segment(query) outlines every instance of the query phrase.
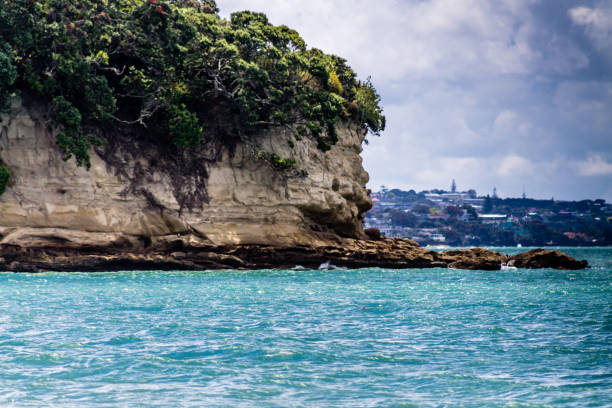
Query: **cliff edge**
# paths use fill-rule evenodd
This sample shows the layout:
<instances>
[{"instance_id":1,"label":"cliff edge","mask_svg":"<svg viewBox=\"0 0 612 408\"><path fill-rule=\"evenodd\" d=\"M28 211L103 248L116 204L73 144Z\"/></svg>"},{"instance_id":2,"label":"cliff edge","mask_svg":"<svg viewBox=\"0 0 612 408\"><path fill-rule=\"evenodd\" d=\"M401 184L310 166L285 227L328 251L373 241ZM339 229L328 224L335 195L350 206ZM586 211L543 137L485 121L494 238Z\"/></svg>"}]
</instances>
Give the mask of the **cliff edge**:
<instances>
[{"instance_id":1,"label":"cliff edge","mask_svg":"<svg viewBox=\"0 0 612 408\"><path fill-rule=\"evenodd\" d=\"M534 251L513 257L482 249L441 252L428 251L409 240L368 237L362 227L363 215L372 205L365 185L369 177L361 165L360 153L364 130L345 125L339 128L339 140L329 151L323 152L308 140L292 148L287 134L267 132L258 137L256 144L241 144L232 149L221 147L200 148L190 154L199 171L176 169L183 160L170 159L154 146L117 135L112 144L91 153L91 169L87 170L70 161L63 161L43 109L27 107L15 102L13 113L4 117L0 127L0 160L11 170L12 176L6 191L0 198L0 270L21 271L97 271L131 269L153 269L288 268L297 265L315 268L328 261L337 266L358 267L414 268L447 267L465 269L498 270L503 265L540 268L581 269L589 265L554 251ZM253 146L260 146L283 157L294 157L304 164L308 175L279 172L256 156Z\"/></svg>"},{"instance_id":2,"label":"cliff edge","mask_svg":"<svg viewBox=\"0 0 612 408\"><path fill-rule=\"evenodd\" d=\"M117 135L110 146L104 146L91 152L91 169L79 168L74 161L63 161L43 108L27 108L17 101L11 115L6 115L0 125L0 159L13 174L7 190L0 198L0 243L24 246L58 243L78 246L121 247L136 250L178 237L202 244L218 246L248 244L281 246L302 245L326 245L340 237L365 238L362 223L364 214L372 205L365 185L369 178L361 163L361 144L365 136L363 130L347 124L339 127L339 141L327 152L320 151L313 140L305 140L292 148L288 142L292 135L287 131L267 132L257 137L255 144L241 144L233 148L204 146L190 151L189 165L198 169L184 169L187 160L183 157L169 158L160 151L161 147ZM301 164L302 173L280 172L258 157L255 146L283 157L291 157Z\"/></svg>"}]
</instances>

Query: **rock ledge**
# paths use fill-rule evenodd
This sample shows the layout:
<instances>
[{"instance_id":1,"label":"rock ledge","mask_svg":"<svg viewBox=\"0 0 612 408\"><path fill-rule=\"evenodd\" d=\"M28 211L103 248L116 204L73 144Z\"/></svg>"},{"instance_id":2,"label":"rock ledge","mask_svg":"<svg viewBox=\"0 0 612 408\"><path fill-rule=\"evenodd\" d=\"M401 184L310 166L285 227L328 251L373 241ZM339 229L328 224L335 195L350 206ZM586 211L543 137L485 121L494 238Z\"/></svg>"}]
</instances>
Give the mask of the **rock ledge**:
<instances>
[{"instance_id":1,"label":"rock ledge","mask_svg":"<svg viewBox=\"0 0 612 408\"><path fill-rule=\"evenodd\" d=\"M98 271L139 270L284 269L299 265L308 268L317 268L326 261L335 266L353 268L375 267L399 269L410 268L450 268L472 270L500 270L503 265L525 268L583 269L588 267L587 261L579 261L557 251L537 249L511 257L494 251L479 248L441 252L428 251L409 239L383 239L374 241L364 240L342 239L336 245L322 246L302 246L280 247L261 245L212 246L191 243L185 238L162 240L147 248L126 250L109 247L78 247L57 243L28 247L5 244L0 244L0 270L18 272L69 271L91 272Z\"/></svg>"}]
</instances>

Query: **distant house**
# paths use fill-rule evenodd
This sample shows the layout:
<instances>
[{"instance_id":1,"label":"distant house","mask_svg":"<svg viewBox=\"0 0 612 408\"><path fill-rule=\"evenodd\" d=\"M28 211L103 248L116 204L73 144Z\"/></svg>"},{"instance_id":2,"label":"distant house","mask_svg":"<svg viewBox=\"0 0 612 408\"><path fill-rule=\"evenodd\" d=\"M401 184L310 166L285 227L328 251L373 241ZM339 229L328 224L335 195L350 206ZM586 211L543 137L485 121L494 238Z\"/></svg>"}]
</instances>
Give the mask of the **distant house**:
<instances>
[{"instance_id":1,"label":"distant house","mask_svg":"<svg viewBox=\"0 0 612 408\"><path fill-rule=\"evenodd\" d=\"M464 200L463 200L465 204L468 204L474 207L479 206L477 207L482 207L484 203L484 199L478 198L469 198Z\"/></svg>"},{"instance_id":2,"label":"distant house","mask_svg":"<svg viewBox=\"0 0 612 408\"><path fill-rule=\"evenodd\" d=\"M565 232L563 235L572 240L589 241L590 239L585 233Z\"/></svg>"},{"instance_id":3,"label":"distant house","mask_svg":"<svg viewBox=\"0 0 612 408\"><path fill-rule=\"evenodd\" d=\"M464 193L444 193L440 196L446 201L457 202L461 202L466 199L469 199L469 195Z\"/></svg>"},{"instance_id":4,"label":"distant house","mask_svg":"<svg viewBox=\"0 0 612 408\"><path fill-rule=\"evenodd\" d=\"M507 219L508 215L504 214L478 214L478 219L484 223L487 224L498 223L505 222Z\"/></svg>"}]
</instances>

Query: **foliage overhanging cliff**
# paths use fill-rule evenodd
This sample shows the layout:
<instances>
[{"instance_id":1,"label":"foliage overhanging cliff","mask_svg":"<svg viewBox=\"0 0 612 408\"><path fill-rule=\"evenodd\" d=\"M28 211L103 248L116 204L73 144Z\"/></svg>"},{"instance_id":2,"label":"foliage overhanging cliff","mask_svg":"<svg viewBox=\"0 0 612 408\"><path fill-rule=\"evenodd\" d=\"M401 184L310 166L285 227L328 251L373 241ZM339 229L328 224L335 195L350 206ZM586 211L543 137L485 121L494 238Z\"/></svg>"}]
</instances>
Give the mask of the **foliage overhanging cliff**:
<instances>
[{"instance_id":1,"label":"foliage overhanging cliff","mask_svg":"<svg viewBox=\"0 0 612 408\"><path fill-rule=\"evenodd\" d=\"M205 136L229 145L245 140L262 129L277 126L290 127L295 133L296 144L302 137L314 137L320 149L326 150L337 141L336 124L343 119L355 122L377 135L386 127L379 96L370 81L359 81L344 59L308 48L297 32L285 26L272 26L264 14L248 12L233 13L229 22L220 18L214 0L0 0L0 110L8 110L11 95L20 95L45 102L50 108L57 131L57 143L66 160L74 156L79 165L90 166L89 151L93 144L102 144L109 133L118 128L142 129L151 142L183 149L200 144ZM278 157L279 169L292 165Z\"/></svg>"}]
</instances>

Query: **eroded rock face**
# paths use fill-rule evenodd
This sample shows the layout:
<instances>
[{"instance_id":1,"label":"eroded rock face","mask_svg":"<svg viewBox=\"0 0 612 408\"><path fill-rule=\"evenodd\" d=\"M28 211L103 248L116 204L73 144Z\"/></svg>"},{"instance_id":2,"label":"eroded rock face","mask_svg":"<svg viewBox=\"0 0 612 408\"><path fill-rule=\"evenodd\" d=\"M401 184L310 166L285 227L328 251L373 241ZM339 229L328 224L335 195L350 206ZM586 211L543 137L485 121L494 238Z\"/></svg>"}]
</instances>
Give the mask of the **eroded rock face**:
<instances>
[{"instance_id":1,"label":"eroded rock face","mask_svg":"<svg viewBox=\"0 0 612 408\"><path fill-rule=\"evenodd\" d=\"M297 265L316 268L325 261L344 267L424 268L447 267L462 269L498 270L504 262L526 268L545 267L572 269L587 267L586 263L552 251L531 252L513 257L482 249L431 252L406 239L386 239L376 230L363 231L363 216L372 204L365 186L368 180L360 158L363 130L346 125L339 129L339 142L328 152L319 151L313 141L303 140L292 149L288 142L292 135L281 131L261 135L254 143L238 145L233 151L207 144L180 157L164 154L159 147L117 135L107 147L91 153L92 169L77 168L73 160L65 162L55 144L54 135L42 110L15 105L14 113L0 121L0 161L8 166L13 174L7 190L0 198L0 271L99 271L127 269L184 269L193 270L227 268L287 268ZM307 172L307 178L278 172L257 157L257 149L296 159L300 170Z\"/></svg>"},{"instance_id":2,"label":"eroded rock face","mask_svg":"<svg viewBox=\"0 0 612 408\"><path fill-rule=\"evenodd\" d=\"M288 141L292 136L287 130L262 134L252 146L240 145L232 152L226 149L201 147L190 160L196 171L180 169L183 164L180 158L159 160L162 156L155 146L118 138L112 148L91 153L92 166L90 170L76 167L74 160L65 162L55 144L54 135L42 109L27 108L16 103L12 114L5 116L0 124L0 158L13 173L8 190L0 198L0 243L30 246L48 242L81 245L97 244L146 246L163 237L188 235L203 243L215 245L257 244L282 246L293 245L327 245L334 236L365 238L362 223L364 212L371 208L371 201L365 187L369 177L361 165L361 144L365 135L361 129L346 125L339 129L340 141L328 152L319 151L312 140L303 140L291 148ZM293 157L308 176L302 177L278 172L256 157L256 149L277 153L280 157Z\"/></svg>"}]
</instances>

